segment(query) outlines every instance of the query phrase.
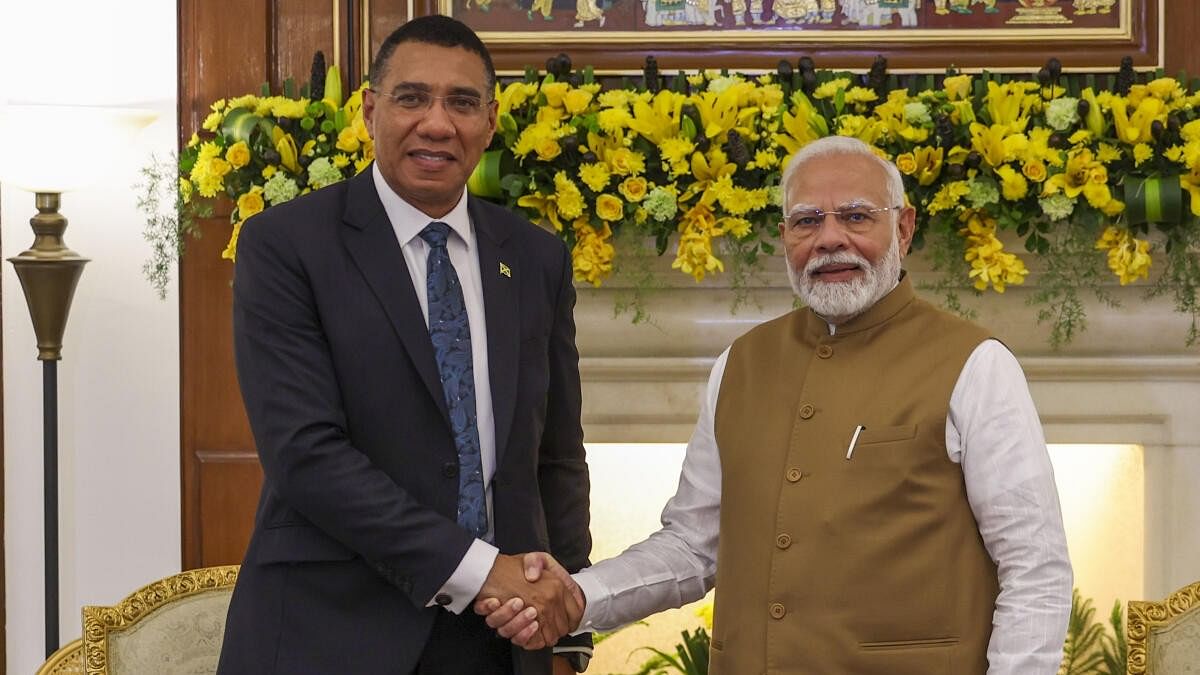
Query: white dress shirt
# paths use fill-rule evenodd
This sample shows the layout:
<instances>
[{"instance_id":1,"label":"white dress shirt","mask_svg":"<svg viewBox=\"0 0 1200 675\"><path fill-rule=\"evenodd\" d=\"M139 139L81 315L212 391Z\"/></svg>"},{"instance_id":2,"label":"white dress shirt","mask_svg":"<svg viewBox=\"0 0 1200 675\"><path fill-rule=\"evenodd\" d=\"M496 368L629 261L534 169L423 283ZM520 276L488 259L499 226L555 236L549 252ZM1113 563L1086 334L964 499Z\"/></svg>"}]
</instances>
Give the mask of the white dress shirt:
<instances>
[{"instance_id":1,"label":"white dress shirt","mask_svg":"<svg viewBox=\"0 0 1200 675\"><path fill-rule=\"evenodd\" d=\"M1052 675L1060 665L1070 606L1072 579L1058 497L1040 423L1018 361L1003 345L990 339L977 346L964 366L951 395L946 431L948 458L962 466L968 500L988 553L998 565L999 589L988 652L989 675ZM686 450L677 492L662 511L662 529L619 555L573 575L588 600L579 630L611 630L654 613L701 599L715 583L721 500L721 466L714 428L714 414L729 350L725 350L713 366L696 426Z\"/></svg>"},{"instance_id":2,"label":"white dress shirt","mask_svg":"<svg viewBox=\"0 0 1200 675\"><path fill-rule=\"evenodd\" d=\"M466 190L453 210L441 218L432 218L405 201L388 186L377 165L372 164L375 186L400 245L426 324L428 328L427 263L429 247L419 234L428 224L435 221L446 223L454 234L447 239L448 253L462 287L470 330L478 431L489 528L484 540L475 540L450 578L429 600L426 606L434 606L433 597L444 593L452 598L445 608L458 614L472 602L482 587L499 551L490 542L494 534L492 481L496 462L495 431L490 384L485 313L475 232L468 216Z\"/></svg>"}]
</instances>

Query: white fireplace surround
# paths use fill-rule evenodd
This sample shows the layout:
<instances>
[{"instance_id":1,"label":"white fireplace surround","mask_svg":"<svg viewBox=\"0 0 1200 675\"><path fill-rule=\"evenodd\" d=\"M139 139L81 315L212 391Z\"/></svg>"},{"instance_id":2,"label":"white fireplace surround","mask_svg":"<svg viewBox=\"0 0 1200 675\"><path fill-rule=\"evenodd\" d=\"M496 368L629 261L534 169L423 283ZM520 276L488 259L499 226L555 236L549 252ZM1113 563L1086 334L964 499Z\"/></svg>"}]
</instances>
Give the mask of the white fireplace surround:
<instances>
[{"instance_id":1,"label":"white fireplace surround","mask_svg":"<svg viewBox=\"0 0 1200 675\"><path fill-rule=\"evenodd\" d=\"M1145 448L1145 597L1160 598L1200 576L1200 346L1187 348L1184 341L1189 319L1175 312L1167 299L1144 300L1144 286L1108 288L1122 303L1116 310L1089 301L1087 330L1057 352L1048 346L1048 327L1036 325L1037 310L1025 305L1037 277L1031 274L1028 285L974 300L969 289L962 294L979 312L978 320L1013 350L1025 370L1049 443L1137 443ZM697 283L668 268L666 260L654 263L665 286L653 292L646 304L652 323L633 325L628 315L614 316L615 301L630 292L618 276L600 289L580 289L576 317L581 363L585 436L588 442L685 442L689 437L712 361L736 337L755 324L791 310L793 297L782 269L763 273L763 286L753 294L757 303L731 314L732 292L722 278ZM921 260L911 260L907 266L917 284L934 279Z\"/></svg>"}]
</instances>

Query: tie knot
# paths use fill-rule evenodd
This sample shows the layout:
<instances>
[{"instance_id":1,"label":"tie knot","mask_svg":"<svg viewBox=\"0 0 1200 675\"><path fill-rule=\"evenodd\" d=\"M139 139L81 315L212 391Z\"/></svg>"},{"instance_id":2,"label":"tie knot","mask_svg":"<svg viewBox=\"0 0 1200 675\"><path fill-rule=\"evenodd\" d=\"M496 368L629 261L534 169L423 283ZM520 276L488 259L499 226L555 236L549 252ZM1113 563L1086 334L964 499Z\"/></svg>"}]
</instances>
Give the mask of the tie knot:
<instances>
[{"instance_id":1,"label":"tie knot","mask_svg":"<svg viewBox=\"0 0 1200 675\"><path fill-rule=\"evenodd\" d=\"M421 231L419 235L430 247L437 248L444 248L448 239L450 228L446 223L435 221L429 224Z\"/></svg>"}]
</instances>

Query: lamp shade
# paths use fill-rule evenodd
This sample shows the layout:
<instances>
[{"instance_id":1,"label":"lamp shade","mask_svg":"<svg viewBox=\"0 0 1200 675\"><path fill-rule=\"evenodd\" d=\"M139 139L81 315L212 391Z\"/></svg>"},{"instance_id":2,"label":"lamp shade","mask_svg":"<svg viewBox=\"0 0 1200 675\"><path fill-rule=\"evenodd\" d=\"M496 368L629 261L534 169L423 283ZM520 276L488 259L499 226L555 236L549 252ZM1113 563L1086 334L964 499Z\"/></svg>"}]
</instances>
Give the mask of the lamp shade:
<instances>
[{"instance_id":1,"label":"lamp shade","mask_svg":"<svg viewBox=\"0 0 1200 675\"><path fill-rule=\"evenodd\" d=\"M81 105L76 106L41 104L9 104L0 107L0 181L35 192L61 192L85 187L105 175L107 162L134 138L134 134L157 117L156 111L146 109Z\"/></svg>"}]
</instances>

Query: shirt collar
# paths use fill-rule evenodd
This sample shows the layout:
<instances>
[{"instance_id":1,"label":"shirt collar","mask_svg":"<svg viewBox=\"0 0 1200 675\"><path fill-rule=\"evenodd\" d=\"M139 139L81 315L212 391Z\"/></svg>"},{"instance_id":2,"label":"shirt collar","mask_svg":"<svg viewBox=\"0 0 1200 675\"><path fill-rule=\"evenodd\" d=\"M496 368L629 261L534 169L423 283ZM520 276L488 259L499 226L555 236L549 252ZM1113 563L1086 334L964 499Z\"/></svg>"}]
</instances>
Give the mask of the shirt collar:
<instances>
[{"instance_id":1,"label":"shirt collar","mask_svg":"<svg viewBox=\"0 0 1200 675\"><path fill-rule=\"evenodd\" d=\"M470 249L473 243L472 230L467 207L468 203L466 187L463 188L463 194L454 208L443 217L434 219L409 203L391 189L376 163L372 163L372 174L376 189L401 246L407 246L431 222L436 221L446 223Z\"/></svg>"}]
</instances>

